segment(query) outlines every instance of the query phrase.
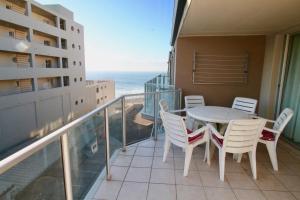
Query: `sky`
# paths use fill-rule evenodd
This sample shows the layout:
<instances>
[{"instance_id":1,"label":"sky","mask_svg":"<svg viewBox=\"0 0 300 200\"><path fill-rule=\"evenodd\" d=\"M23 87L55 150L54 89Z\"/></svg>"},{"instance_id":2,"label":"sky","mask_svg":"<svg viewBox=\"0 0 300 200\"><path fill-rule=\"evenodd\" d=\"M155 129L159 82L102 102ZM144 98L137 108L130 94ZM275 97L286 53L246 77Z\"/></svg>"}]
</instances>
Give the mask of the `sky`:
<instances>
[{"instance_id":1,"label":"sky","mask_svg":"<svg viewBox=\"0 0 300 200\"><path fill-rule=\"evenodd\" d=\"M88 71L167 71L168 54L170 49L170 45L174 0L81 0L36 0L42 4L60 4L65 7L74 12L75 21L84 26L85 58L87 72Z\"/></svg>"}]
</instances>

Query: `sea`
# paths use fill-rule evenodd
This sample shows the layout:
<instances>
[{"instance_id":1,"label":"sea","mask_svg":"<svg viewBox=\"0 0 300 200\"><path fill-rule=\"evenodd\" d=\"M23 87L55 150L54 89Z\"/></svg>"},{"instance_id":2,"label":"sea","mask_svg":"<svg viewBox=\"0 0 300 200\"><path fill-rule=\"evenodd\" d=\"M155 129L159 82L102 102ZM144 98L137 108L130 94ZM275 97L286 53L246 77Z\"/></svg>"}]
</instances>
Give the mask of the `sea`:
<instances>
[{"instance_id":1,"label":"sea","mask_svg":"<svg viewBox=\"0 0 300 200\"><path fill-rule=\"evenodd\" d=\"M158 75L164 73L162 72L142 72L110 71L87 71L86 74L86 80L114 80L115 82L115 91L116 97L126 94L129 94L140 93L144 92L144 83Z\"/></svg>"}]
</instances>

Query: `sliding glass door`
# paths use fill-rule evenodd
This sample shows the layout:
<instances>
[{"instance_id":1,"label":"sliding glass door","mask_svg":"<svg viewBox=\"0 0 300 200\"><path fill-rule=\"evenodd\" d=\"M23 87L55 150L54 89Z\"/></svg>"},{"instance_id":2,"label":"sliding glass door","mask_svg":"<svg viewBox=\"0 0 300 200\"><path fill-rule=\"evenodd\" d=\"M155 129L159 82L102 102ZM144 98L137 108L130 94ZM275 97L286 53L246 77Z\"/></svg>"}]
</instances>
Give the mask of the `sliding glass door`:
<instances>
[{"instance_id":1,"label":"sliding glass door","mask_svg":"<svg viewBox=\"0 0 300 200\"><path fill-rule=\"evenodd\" d=\"M289 59L287 71L284 88L283 95L283 99L281 107L283 109L287 107L291 108L294 112L294 115L284 132L285 136L296 144L300 145L300 34L292 36L290 51L289 55Z\"/></svg>"}]
</instances>

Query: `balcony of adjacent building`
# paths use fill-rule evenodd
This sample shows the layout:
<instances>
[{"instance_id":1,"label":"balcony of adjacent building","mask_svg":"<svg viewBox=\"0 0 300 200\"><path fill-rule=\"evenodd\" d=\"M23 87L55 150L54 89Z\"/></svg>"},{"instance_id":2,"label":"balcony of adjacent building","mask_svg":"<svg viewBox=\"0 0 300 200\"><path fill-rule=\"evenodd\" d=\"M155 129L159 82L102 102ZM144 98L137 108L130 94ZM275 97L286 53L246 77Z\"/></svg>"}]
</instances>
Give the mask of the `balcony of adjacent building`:
<instances>
[{"instance_id":1,"label":"balcony of adjacent building","mask_svg":"<svg viewBox=\"0 0 300 200\"><path fill-rule=\"evenodd\" d=\"M56 16L49 12L33 4L31 4L31 9L32 13L31 14L32 18L43 23L47 24L51 26L57 27L58 26L56 22L57 16Z\"/></svg>"},{"instance_id":2,"label":"balcony of adjacent building","mask_svg":"<svg viewBox=\"0 0 300 200\"><path fill-rule=\"evenodd\" d=\"M17 0L19 1L13 0L1 0L0 2L0 6L12 11L13 11L20 14L25 15L26 13L26 1L22 0Z\"/></svg>"},{"instance_id":3,"label":"balcony of adjacent building","mask_svg":"<svg viewBox=\"0 0 300 200\"><path fill-rule=\"evenodd\" d=\"M59 38L55 36L45 33L34 30L33 33L33 41L31 42L45 46L53 47L58 48L59 46L59 41L58 43Z\"/></svg>"},{"instance_id":4,"label":"balcony of adjacent building","mask_svg":"<svg viewBox=\"0 0 300 200\"><path fill-rule=\"evenodd\" d=\"M57 88L62 87L61 77L45 77L41 78L37 78L37 85L38 90L45 90Z\"/></svg>"},{"instance_id":5,"label":"balcony of adjacent building","mask_svg":"<svg viewBox=\"0 0 300 200\"><path fill-rule=\"evenodd\" d=\"M25 93L34 91L34 86L33 79L27 78L29 79L22 79L4 80L0 80L0 97L2 96L6 96L11 95Z\"/></svg>"},{"instance_id":6,"label":"balcony of adjacent building","mask_svg":"<svg viewBox=\"0 0 300 200\"><path fill-rule=\"evenodd\" d=\"M46 68L50 69L51 68L55 68L55 69L63 67L65 68L65 62L63 66L60 66L60 58L58 57L50 56L40 55L36 54L35 57L35 66L38 68Z\"/></svg>"},{"instance_id":7,"label":"balcony of adjacent building","mask_svg":"<svg viewBox=\"0 0 300 200\"><path fill-rule=\"evenodd\" d=\"M18 40L29 41L29 33L28 28L23 27L15 24L0 20L0 39L13 39Z\"/></svg>"},{"instance_id":8,"label":"balcony of adjacent building","mask_svg":"<svg viewBox=\"0 0 300 200\"><path fill-rule=\"evenodd\" d=\"M31 55L29 54L16 52L4 51L0 51L0 69L12 69L23 68L23 69L32 67L31 59Z\"/></svg>"}]
</instances>

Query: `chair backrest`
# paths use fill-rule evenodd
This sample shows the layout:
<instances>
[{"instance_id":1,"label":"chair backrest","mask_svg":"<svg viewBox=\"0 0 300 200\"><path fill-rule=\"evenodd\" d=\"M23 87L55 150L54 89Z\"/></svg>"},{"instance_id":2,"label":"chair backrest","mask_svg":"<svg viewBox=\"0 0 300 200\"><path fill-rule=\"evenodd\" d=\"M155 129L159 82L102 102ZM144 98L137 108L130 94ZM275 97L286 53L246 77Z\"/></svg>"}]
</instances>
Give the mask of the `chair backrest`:
<instances>
[{"instance_id":1,"label":"chair backrest","mask_svg":"<svg viewBox=\"0 0 300 200\"><path fill-rule=\"evenodd\" d=\"M159 102L160 109L165 112L168 112L169 111L169 107L167 101L165 99L161 99Z\"/></svg>"},{"instance_id":2,"label":"chair backrest","mask_svg":"<svg viewBox=\"0 0 300 200\"><path fill-rule=\"evenodd\" d=\"M185 107L186 109L191 108L198 106L205 106L205 104L204 97L200 95L188 95L190 96L185 96Z\"/></svg>"},{"instance_id":3,"label":"chair backrest","mask_svg":"<svg viewBox=\"0 0 300 200\"><path fill-rule=\"evenodd\" d=\"M255 99L240 97L236 97L234 100L232 107L233 109L240 110L246 112L250 114L254 114L256 109L257 104L257 100Z\"/></svg>"},{"instance_id":4,"label":"chair backrest","mask_svg":"<svg viewBox=\"0 0 300 200\"><path fill-rule=\"evenodd\" d=\"M224 137L223 145L222 147L223 149L224 147L226 152L235 153L243 153L251 151L253 151L256 149L257 143L264 127L266 123L266 119L247 119L245 120L233 120L229 123L226 131Z\"/></svg>"},{"instance_id":5,"label":"chair backrest","mask_svg":"<svg viewBox=\"0 0 300 200\"><path fill-rule=\"evenodd\" d=\"M162 120L165 131L166 136L169 137L170 141L174 144L181 147L184 147L188 140L186 127L184 121L180 116L170 113L162 111L160 111L160 115Z\"/></svg>"},{"instance_id":6,"label":"chair backrest","mask_svg":"<svg viewBox=\"0 0 300 200\"><path fill-rule=\"evenodd\" d=\"M281 113L276 120L274 124L273 129L279 132L279 134L276 134L275 139L276 137L276 141L277 141L280 135L288 123L291 119L293 115L293 110L292 110L289 108L285 108Z\"/></svg>"}]
</instances>

